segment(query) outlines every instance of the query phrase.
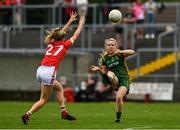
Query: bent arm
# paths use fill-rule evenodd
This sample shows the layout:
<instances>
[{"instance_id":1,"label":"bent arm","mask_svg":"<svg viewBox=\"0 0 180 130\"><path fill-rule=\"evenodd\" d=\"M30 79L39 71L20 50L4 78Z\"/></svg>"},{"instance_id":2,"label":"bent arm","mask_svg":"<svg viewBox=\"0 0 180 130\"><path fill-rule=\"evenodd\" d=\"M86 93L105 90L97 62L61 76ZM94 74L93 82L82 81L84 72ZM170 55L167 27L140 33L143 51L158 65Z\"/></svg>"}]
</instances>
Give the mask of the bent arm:
<instances>
[{"instance_id":1,"label":"bent arm","mask_svg":"<svg viewBox=\"0 0 180 130\"><path fill-rule=\"evenodd\" d=\"M135 54L135 51L133 50L128 49L130 50L120 50L120 53L123 54L131 55Z\"/></svg>"},{"instance_id":2,"label":"bent arm","mask_svg":"<svg viewBox=\"0 0 180 130\"><path fill-rule=\"evenodd\" d=\"M134 55L135 53L135 51L130 49L126 50L121 50L117 49L115 52L115 54L122 54L124 56Z\"/></svg>"}]
</instances>

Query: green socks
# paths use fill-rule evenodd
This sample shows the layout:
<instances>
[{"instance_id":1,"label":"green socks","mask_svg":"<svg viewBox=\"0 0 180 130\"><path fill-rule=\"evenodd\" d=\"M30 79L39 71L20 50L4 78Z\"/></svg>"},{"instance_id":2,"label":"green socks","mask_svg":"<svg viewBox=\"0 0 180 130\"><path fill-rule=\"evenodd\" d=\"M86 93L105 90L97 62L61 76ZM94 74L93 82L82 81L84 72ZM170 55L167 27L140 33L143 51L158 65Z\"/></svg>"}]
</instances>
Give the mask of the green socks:
<instances>
[{"instance_id":1,"label":"green socks","mask_svg":"<svg viewBox=\"0 0 180 130\"><path fill-rule=\"evenodd\" d=\"M121 118L122 112L116 112L116 119L120 120Z\"/></svg>"}]
</instances>

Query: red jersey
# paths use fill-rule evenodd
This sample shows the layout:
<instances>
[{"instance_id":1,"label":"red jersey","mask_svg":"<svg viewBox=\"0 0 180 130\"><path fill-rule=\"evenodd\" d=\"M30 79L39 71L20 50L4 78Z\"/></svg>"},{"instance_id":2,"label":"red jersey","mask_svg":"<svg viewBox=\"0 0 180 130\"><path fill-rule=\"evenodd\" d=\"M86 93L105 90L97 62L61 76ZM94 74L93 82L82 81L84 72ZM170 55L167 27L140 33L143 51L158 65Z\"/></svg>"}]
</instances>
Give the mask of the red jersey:
<instances>
[{"instance_id":1,"label":"red jersey","mask_svg":"<svg viewBox=\"0 0 180 130\"><path fill-rule=\"evenodd\" d=\"M44 57L41 63L41 65L50 66L55 66L56 70L57 69L59 64L63 59L68 49L72 44L72 41L70 40L66 40L68 41L60 41L50 42L47 47L46 50L45 56Z\"/></svg>"}]
</instances>

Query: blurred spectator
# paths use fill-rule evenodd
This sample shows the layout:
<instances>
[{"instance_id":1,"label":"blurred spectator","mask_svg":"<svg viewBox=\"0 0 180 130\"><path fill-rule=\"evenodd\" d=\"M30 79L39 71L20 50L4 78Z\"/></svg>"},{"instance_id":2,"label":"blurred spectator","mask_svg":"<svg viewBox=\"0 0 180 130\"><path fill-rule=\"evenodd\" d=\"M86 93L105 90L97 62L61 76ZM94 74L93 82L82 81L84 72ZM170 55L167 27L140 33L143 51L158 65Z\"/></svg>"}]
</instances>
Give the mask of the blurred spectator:
<instances>
[{"instance_id":1,"label":"blurred spectator","mask_svg":"<svg viewBox=\"0 0 180 130\"><path fill-rule=\"evenodd\" d=\"M74 92L72 88L73 87L67 87L65 88L64 89L64 95L66 102L75 102L75 99Z\"/></svg>"},{"instance_id":2,"label":"blurred spectator","mask_svg":"<svg viewBox=\"0 0 180 130\"><path fill-rule=\"evenodd\" d=\"M109 21L108 16L108 15L110 11L110 10L115 9L119 9L119 7L115 7L113 6L112 8L112 4L119 3L123 2L122 1L114 0L104 0L104 2L102 4L102 21L103 23L107 23Z\"/></svg>"},{"instance_id":3,"label":"blurred spectator","mask_svg":"<svg viewBox=\"0 0 180 130\"><path fill-rule=\"evenodd\" d=\"M79 87L78 85L76 88L76 92L75 99L77 101L85 101L85 93L87 86L87 81L82 81Z\"/></svg>"},{"instance_id":4,"label":"blurred spectator","mask_svg":"<svg viewBox=\"0 0 180 130\"><path fill-rule=\"evenodd\" d=\"M74 6L73 8L74 2L73 0L64 0L64 3L66 7L65 10L65 14L69 16L70 16L70 13L73 12L74 12Z\"/></svg>"},{"instance_id":5,"label":"blurred spectator","mask_svg":"<svg viewBox=\"0 0 180 130\"><path fill-rule=\"evenodd\" d=\"M65 76L61 76L60 79L60 81L64 88L65 87L67 86L67 78Z\"/></svg>"},{"instance_id":6,"label":"blurred spectator","mask_svg":"<svg viewBox=\"0 0 180 130\"><path fill-rule=\"evenodd\" d=\"M109 11L113 9L120 9L120 7L118 6L112 6L112 4L117 4L124 3L122 1L118 0L106 0L109 5Z\"/></svg>"},{"instance_id":7,"label":"blurred spectator","mask_svg":"<svg viewBox=\"0 0 180 130\"><path fill-rule=\"evenodd\" d=\"M18 26L22 25L22 9L21 7L24 3L25 5L26 0L1 0L0 3L0 5L10 6L9 7L14 5L18 6L15 8L15 15L14 13L15 17L15 22ZM12 20L13 16L13 8L7 8L5 9L1 9L1 10L3 17L3 24L9 25L13 23L13 18Z\"/></svg>"},{"instance_id":8,"label":"blurred spectator","mask_svg":"<svg viewBox=\"0 0 180 130\"><path fill-rule=\"evenodd\" d=\"M124 43L123 39L124 35L123 37L123 31L124 33L123 27L119 26L119 25L118 23L115 27L116 37L116 39L119 44L121 49L123 49L125 45L123 44L127 44L126 48L127 46L127 48L131 48L131 33L136 30L133 30L133 24L136 23L136 19L137 20L132 9L132 7L128 7L128 8L124 14L122 23L124 24L128 24L128 34L127 39L128 39L127 43Z\"/></svg>"},{"instance_id":9,"label":"blurred spectator","mask_svg":"<svg viewBox=\"0 0 180 130\"><path fill-rule=\"evenodd\" d=\"M119 24L115 24L115 27L114 28L116 33L116 37L115 35L117 41L120 48L123 49L124 48L123 41L123 30L124 32L123 28L123 26L122 28Z\"/></svg>"},{"instance_id":10,"label":"blurred spectator","mask_svg":"<svg viewBox=\"0 0 180 130\"><path fill-rule=\"evenodd\" d=\"M128 24L132 24L136 23L137 20L133 11L132 7L128 7L127 12L125 12L123 20L124 23Z\"/></svg>"},{"instance_id":11,"label":"blurred spectator","mask_svg":"<svg viewBox=\"0 0 180 130\"><path fill-rule=\"evenodd\" d=\"M15 14L15 23L18 25L16 26L21 26L22 24L22 19L23 15L22 11L23 13L22 7L26 2L26 0L15 0L15 3L14 3L17 7L15 11L16 11Z\"/></svg>"},{"instance_id":12,"label":"blurred spectator","mask_svg":"<svg viewBox=\"0 0 180 130\"><path fill-rule=\"evenodd\" d=\"M94 101L95 99L95 92L96 86L98 79L99 78L95 75L90 73L89 75L88 73L88 76L86 80L81 82L81 85L77 93L76 94L76 101Z\"/></svg>"},{"instance_id":13,"label":"blurred spectator","mask_svg":"<svg viewBox=\"0 0 180 130\"><path fill-rule=\"evenodd\" d=\"M127 12L126 11L124 17L123 22L126 24L128 24L128 36L127 41L128 39L127 43L128 41L127 45L128 43L127 48L131 49L130 48L132 49L131 45L132 47L131 43L132 45L131 40L133 35L131 35L135 33L134 26L134 22L135 24L137 20L134 13L132 9L132 7L128 7Z\"/></svg>"},{"instance_id":14,"label":"blurred spectator","mask_svg":"<svg viewBox=\"0 0 180 130\"><path fill-rule=\"evenodd\" d=\"M12 8L3 8L5 9L1 9L2 14L3 18L3 24L8 25L12 24ZM14 4L14 0L1 0L0 5L6 6L10 7L11 6Z\"/></svg>"},{"instance_id":15,"label":"blurred spectator","mask_svg":"<svg viewBox=\"0 0 180 130\"><path fill-rule=\"evenodd\" d=\"M87 84L86 93L85 91L86 97L86 101L89 101L95 97L95 90L98 79L97 76L96 76L93 74L88 74Z\"/></svg>"},{"instance_id":16,"label":"blurred spectator","mask_svg":"<svg viewBox=\"0 0 180 130\"><path fill-rule=\"evenodd\" d=\"M145 10L147 19L147 23L150 24L155 24L156 20L157 5L156 2L155 2L152 0L147 0L145 3ZM147 30L147 34L146 32L145 38L149 39L150 38L155 38L155 28L153 27L148 27Z\"/></svg>"},{"instance_id":17,"label":"blurred spectator","mask_svg":"<svg viewBox=\"0 0 180 130\"><path fill-rule=\"evenodd\" d=\"M66 102L74 102L75 100L74 91L72 87L67 85L67 77L65 76L61 76L59 79L61 84L63 85L64 91L64 95Z\"/></svg>"},{"instance_id":18,"label":"blurred spectator","mask_svg":"<svg viewBox=\"0 0 180 130\"><path fill-rule=\"evenodd\" d=\"M160 3L160 6L157 7L157 11L159 14L163 12L166 7L165 7L164 3Z\"/></svg>"},{"instance_id":19,"label":"blurred spectator","mask_svg":"<svg viewBox=\"0 0 180 130\"><path fill-rule=\"evenodd\" d=\"M140 1L142 0L138 0L134 3L133 4L133 9L135 16L137 20L136 23L139 24L143 24L144 22L145 17L144 14L144 4ZM137 37L136 35L137 39L142 39L144 35L144 31L143 27L138 27L137 30Z\"/></svg>"},{"instance_id":20,"label":"blurred spectator","mask_svg":"<svg viewBox=\"0 0 180 130\"><path fill-rule=\"evenodd\" d=\"M64 3L65 7L63 13L62 17L63 15L63 23L64 23L69 19L70 15L70 13L75 11L73 5L74 7L74 1L72 0L64 0Z\"/></svg>"},{"instance_id":21,"label":"blurred spectator","mask_svg":"<svg viewBox=\"0 0 180 130\"><path fill-rule=\"evenodd\" d=\"M78 11L79 16L86 16L87 15L88 7L88 0L76 0L76 3Z\"/></svg>"},{"instance_id":22,"label":"blurred spectator","mask_svg":"<svg viewBox=\"0 0 180 130\"><path fill-rule=\"evenodd\" d=\"M109 19L108 20L108 16L110 9L110 2L109 4L108 0L104 0L104 2L102 4L102 23L107 23Z\"/></svg>"},{"instance_id":23,"label":"blurred spectator","mask_svg":"<svg viewBox=\"0 0 180 130\"><path fill-rule=\"evenodd\" d=\"M54 4L57 8L56 9L56 22L57 24L61 24L62 22L62 11L64 14L63 10L64 11L62 7L63 5L64 0L54 0Z\"/></svg>"},{"instance_id":24,"label":"blurred spectator","mask_svg":"<svg viewBox=\"0 0 180 130\"><path fill-rule=\"evenodd\" d=\"M111 88L110 85L108 85L102 82L103 81L99 81L97 82L96 91L96 101L107 101L108 99L107 100L108 96L109 95L113 92L112 86Z\"/></svg>"}]
</instances>

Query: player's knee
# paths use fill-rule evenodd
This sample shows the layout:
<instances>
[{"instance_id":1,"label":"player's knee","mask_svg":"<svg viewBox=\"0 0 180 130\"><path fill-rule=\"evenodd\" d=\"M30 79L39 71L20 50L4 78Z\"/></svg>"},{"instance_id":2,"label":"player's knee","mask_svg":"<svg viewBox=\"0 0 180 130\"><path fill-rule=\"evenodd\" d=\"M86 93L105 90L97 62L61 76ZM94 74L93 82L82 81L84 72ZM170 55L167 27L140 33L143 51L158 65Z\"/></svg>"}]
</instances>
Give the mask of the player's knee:
<instances>
[{"instance_id":1,"label":"player's knee","mask_svg":"<svg viewBox=\"0 0 180 130\"><path fill-rule=\"evenodd\" d=\"M116 101L118 104L122 104L123 102L123 97L122 96L118 96L116 97Z\"/></svg>"},{"instance_id":2,"label":"player's knee","mask_svg":"<svg viewBox=\"0 0 180 130\"><path fill-rule=\"evenodd\" d=\"M56 81L54 82L54 86L57 92L58 91L62 91L63 93L63 87L60 82Z\"/></svg>"},{"instance_id":3,"label":"player's knee","mask_svg":"<svg viewBox=\"0 0 180 130\"><path fill-rule=\"evenodd\" d=\"M113 79L115 75L112 71L108 71L107 75Z\"/></svg>"},{"instance_id":4,"label":"player's knee","mask_svg":"<svg viewBox=\"0 0 180 130\"><path fill-rule=\"evenodd\" d=\"M54 89L58 92L63 92L64 91L62 86L56 86L55 88L57 89Z\"/></svg>"},{"instance_id":5,"label":"player's knee","mask_svg":"<svg viewBox=\"0 0 180 130\"><path fill-rule=\"evenodd\" d=\"M42 98L44 99L40 99L40 101L43 105L48 102L48 98Z\"/></svg>"}]
</instances>

